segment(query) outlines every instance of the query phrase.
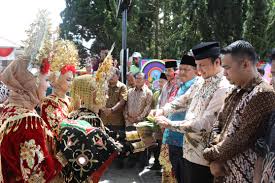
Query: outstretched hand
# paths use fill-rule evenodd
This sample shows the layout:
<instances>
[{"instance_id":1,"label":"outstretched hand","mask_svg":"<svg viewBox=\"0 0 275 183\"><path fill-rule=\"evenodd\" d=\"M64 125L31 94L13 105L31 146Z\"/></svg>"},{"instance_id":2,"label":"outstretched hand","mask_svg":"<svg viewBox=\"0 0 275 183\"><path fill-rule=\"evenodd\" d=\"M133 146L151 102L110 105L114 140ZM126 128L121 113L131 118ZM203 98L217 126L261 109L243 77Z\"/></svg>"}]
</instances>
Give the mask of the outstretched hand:
<instances>
[{"instance_id":1,"label":"outstretched hand","mask_svg":"<svg viewBox=\"0 0 275 183\"><path fill-rule=\"evenodd\" d=\"M162 128L169 128L171 125L171 121L167 118L163 116L159 116L157 117L156 118L156 123Z\"/></svg>"},{"instance_id":2,"label":"outstretched hand","mask_svg":"<svg viewBox=\"0 0 275 183\"><path fill-rule=\"evenodd\" d=\"M155 110L151 110L149 114L149 116L153 116L156 117L164 115L163 114L163 110L161 109L153 109Z\"/></svg>"}]
</instances>

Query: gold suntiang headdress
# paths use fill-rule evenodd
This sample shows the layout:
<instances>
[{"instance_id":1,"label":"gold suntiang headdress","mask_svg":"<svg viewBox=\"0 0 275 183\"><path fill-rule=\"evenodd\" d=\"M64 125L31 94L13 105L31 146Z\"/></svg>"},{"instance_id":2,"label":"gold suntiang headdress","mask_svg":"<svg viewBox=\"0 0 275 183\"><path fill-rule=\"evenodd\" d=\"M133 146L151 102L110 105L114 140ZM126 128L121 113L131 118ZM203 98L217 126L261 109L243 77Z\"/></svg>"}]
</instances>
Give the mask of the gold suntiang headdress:
<instances>
[{"instance_id":1,"label":"gold suntiang headdress","mask_svg":"<svg viewBox=\"0 0 275 183\"><path fill-rule=\"evenodd\" d=\"M43 60L44 59L48 59L51 48L51 41L50 22L48 16L49 13L45 10L40 10L38 13L36 18L34 22L30 25L30 29L26 31L26 33L28 37L24 42L23 40L24 47L24 51L23 56L28 59L29 59L28 70L34 75L38 73Z\"/></svg>"},{"instance_id":2,"label":"gold suntiang headdress","mask_svg":"<svg viewBox=\"0 0 275 183\"><path fill-rule=\"evenodd\" d=\"M73 101L75 107L77 102L81 101L81 105L87 108L96 113L106 105L107 98L106 96L108 89L108 81L113 74L112 69L113 68L112 63L112 58L111 53L114 47L114 44L106 57L100 66L95 76L91 75L85 75L77 77L73 80L73 82L71 90L71 94Z\"/></svg>"},{"instance_id":3,"label":"gold suntiang headdress","mask_svg":"<svg viewBox=\"0 0 275 183\"><path fill-rule=\"evenodd\" d=\"M101 65L99 67L96 73L96 84L97 88L96 97L96 104L101 104L99 103L106 104L107 99L106 96L106 91L108 91L108 81L112 76L114 74L112 68L113 70L113 63L112 56L111 54L114 48L115 44L116 43L114 43L111 48Z\"/></svg>"},{"instance_id":4,"label":"gold suntiang headdress","mask_svg":"<svg viewBox=\"0 0 275 183\"><path fill-rule=\"evenodd\" d=\"M62 75L68 71L70 71L75 72L75 68L79 63L78 51L75 45L72 41L66 40L58 40L53 43L53 50L51 54L51 60L50 58L51 66L51 71L56 72L61 72Z\"/></svg>"},{"instance_id":5,"label":"gold suntiang headdress","mask_svg":"<svg viewBox=\"0 0 275 183\"><path fill-rule=\"evenodd\" d=\"M76 104L81 101L81 106L83 106L96 113L103 107L95 104L97 103L95 102L96 98L96 81L94 76L92 75L83 75L75 78L74 79L71 87L71 91L70 93L73 100L73 104L75 107L79 104Z\"/></svg>"}]
</instances>

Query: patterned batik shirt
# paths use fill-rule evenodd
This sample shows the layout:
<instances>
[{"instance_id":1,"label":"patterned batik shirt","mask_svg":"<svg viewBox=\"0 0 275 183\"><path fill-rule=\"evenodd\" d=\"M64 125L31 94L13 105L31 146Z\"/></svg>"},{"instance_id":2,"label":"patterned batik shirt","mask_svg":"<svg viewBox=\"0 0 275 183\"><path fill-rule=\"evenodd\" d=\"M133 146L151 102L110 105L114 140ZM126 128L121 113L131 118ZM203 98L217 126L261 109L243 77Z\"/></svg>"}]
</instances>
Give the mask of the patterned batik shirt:
<instances>
[{"instance_id":1,"label":"patterned batik shirt","mask_svg":"<svg viewBox=\"0 0 275 183\"><path fill-rule=\"evenodd\" d=\"M258 158L255 167L254 181L262 183L266 183L275 182L275 111L273 108L273 111L269 119L267 130L263 137L260 137L257 141L256 145L255 145Z\"/></svg>"},{"instance_id":2,"label":"patterned batik shirt","mask_svg":"<svg viewBox=\"0 0 275 183\"><path fill-rule=\"evenodd\" d=\"M162 107L167 103L173 101L177 93L178 87L176 83L176 82L175 78L174 80L170 81L167 82L162 89L161 94L159 98L158 105L157 104L157 109Z\"/></svg>"},{"instance_id":3,"label":"patterned batik shirt","mask_svg":"<svg viewBox=\"0 0 275 183\"><path fill-rule=\"evenodd\" d=\"M128 121L129 116L130 117L135 119L135 122L140 122L144 120L145 120L145 118L149 113L151 109L152 100L153 96L152 92L145 84L140 90L136 88L131 88L128 92L128 100L124 111L124 115L126 123L126 126L130 126L134 125L132 124Z\"/></svg>"},{"instance_id":4,"label":"patterned batik shirt","mask_svg":"<svg viewBox=\"0 0 275 183\"><path fill-rule=\"evenodd\" d=\"M229 183L237 182L248 183L252 182L254 171L254 165L257 157L254 146L256 140L266 132L268 119L272 111L275 107L275 94L272 87L267 83L262 80L260 76L254 79L244 88L235 88L230 95L226 98L224 107L213 127L211 138L211 147L204 150L204 157L210 161L219 161L223 162L227 171L223 181Z\"/></svg>"},{"instance_id":5,"label":"patterned batik shirt","mask_svg":"<svg viewBox=\"0 0 275 183\"><path fill-rule=\"evenodd\" d=\"M109 98L107 99L106 108L111 108L115 106L118 102L122 100L127 101L127 88L125 84L119 81L118 81L116 85L117 86L110 86L109 84L108 91L108 96ZM119 126L123 126L125 125L125 121L123 115L123 108L122 108L118 110L117 110L109 115L107 117L104 113L100 113L100 116L105 126L106 125Z\"/></svg>"},{"instance_id":6,"label":"patterned batik shirt","mask_svg":"<svg viewBox=\"0 0 275 183\"><path fill-rule=\"evenodd\" d=\"M189 161L198 164L205 166L209 166L209 162L203 158L203 151L207 146L209 137L213 124L216 119L217 115L221 108L223 104L227 94L231 86L226 78L224 77L222 72L221 72L211 77L206 79L199 78L197 82L193 85L190 88L186 93L179 98L172 102L165 105L163 109L165 115L176 112L179 110L187 110L185 120L181 121L174 121L171 125L172 130L184 133L185 139L183 150L183 157Z\"/></svg>"}]
</instances>

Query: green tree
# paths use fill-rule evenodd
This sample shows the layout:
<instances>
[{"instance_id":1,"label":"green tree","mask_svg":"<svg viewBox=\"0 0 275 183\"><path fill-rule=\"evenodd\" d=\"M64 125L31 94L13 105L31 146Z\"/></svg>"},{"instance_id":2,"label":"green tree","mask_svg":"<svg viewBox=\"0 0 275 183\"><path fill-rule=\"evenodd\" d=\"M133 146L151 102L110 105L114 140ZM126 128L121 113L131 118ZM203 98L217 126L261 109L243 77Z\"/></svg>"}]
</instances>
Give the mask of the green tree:
<instances>
[{"instance_id":1,"label":"green tree","mask_svg":"<svg viewBox=\"0 0 275 183\"><path fill-rule=\"evenodd\" d=\"M267 0L250 0L248 6L247 19L245 22L244 38L248 41L251 42L261 56L265 51L266 49L266 41L268 41L264 39L266 31L268 24L268 4Z\"/></svg>"},{"instance_id":2,"label":"green tree","mask_svg":"<svg viewBox=\"0 0 275 183\"><path fill-rule=\"evenodd\" d=\"M275 0L203 0L199 1L189 0L175 0L171 1L163 0L149 0L145 1L139 0L134 0L128 14L127 37L127 46L130 50L130 54L136 51L141 52L142 56L148 58L174 58L179 59L183 52L187 52L196 44L201 41L209 41L214 40L218 41L224 46L238 39L244 38L252 43L256 48L260 55L264 56L270 48L275 47L275 34L274 30L275 24ZM60 25L62 37L73 40L77 44L81 58L85 58L88 51L92 54L98 53L102 45L109 47L115 41L116 47L113 53L117 58L121 48L121 14L117 19L116 14L116 4L117 0L66 0L66 9L60 14L64 22ZM82 44L82 40L88 41L94 39L91 48L85 48Z\"/></svg>"}]
</instances>

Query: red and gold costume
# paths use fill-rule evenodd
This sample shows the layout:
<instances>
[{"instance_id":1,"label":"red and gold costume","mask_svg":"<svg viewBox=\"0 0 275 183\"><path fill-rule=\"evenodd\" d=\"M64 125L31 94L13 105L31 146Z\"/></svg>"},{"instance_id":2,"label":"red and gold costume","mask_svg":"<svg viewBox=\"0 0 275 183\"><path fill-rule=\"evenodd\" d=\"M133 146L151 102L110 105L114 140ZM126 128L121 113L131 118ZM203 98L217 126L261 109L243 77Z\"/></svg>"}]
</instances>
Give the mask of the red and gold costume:
<instances>
[{"instance_id":1,"label":"red and gold costume","mask_svg":"<svg viewBox=\"0 0 275 183\"><path fill-rule=\"evenodd\" d=\"M40 117L35 110L30 110L14 104L10 104L5 107L1 116L2 121L1 126L1 133L0 140L1 144L2 176L4 183L23 182L47 182L54 178L61 170L62 166L54 156L49 153L45 139L50 137L50 132L46 126L45 122Z\"/></svg>"},{"instance_id":2,"label":"red and gold costume","mask_svg":"<svg viewBox=\"0 0 275 183\"><path fill-rule=\"evenodd\" d=\"M31 25L31 29L27 33L30 37L25 41L24 52L19 55L2 73L1 80L11 91L8 100L9 103L3 110L0 117L0 183L13 183L17 182L22 183L44 183L52 180L56 180L62 168L66 163L62 157L61 152L54 155L49 151L46 139L52 139L52 134L43 120L34 109L40 102L46 89L46 74L48 70L48 49L46 40L48 33L48 21L46 11L40 11L36 21Z\"/></svg>"},{"instance_id":3,"label":"red and gold costume","mask_svg":"<svg viewBox=\"0 0 275 183\"><path fill-rule=\"evenodd\" d=\"M75 46L71 41L63 40L58 40L53 43L53 47L52 56L50 59L51 67L52 72L50 76L50 80L52 83L54 89L54 93L46 97L43 101L41 107L41 116L46 123L48 127L53 133L54 137L58 138L60 124L63 120L68 118L68 115L71 110L70 103L70 97L66 96L70 86L69 85L67 80L67 76L70 75L71 79L76 71L75 67L77 66L78 62L78 52ZM64 89L64 84L65 86L66 89Z\"/></svg>"},{"instance_id":4,"label":"red and gold costume","mask_svg":"<svg viewBox=\"0 0 275 183\"><path fill-rule=\"evenodd\" d=\"M61 121L68 118L70 104L70 100L66 100L57 96L53 94L52 94L48 96L43 100L43 101L41 109L41 116L42 118L46 123L49 129L51 129L51 130L55 137L57 136L58 132L58 128Z\"/></svg>"}]
</instances>

